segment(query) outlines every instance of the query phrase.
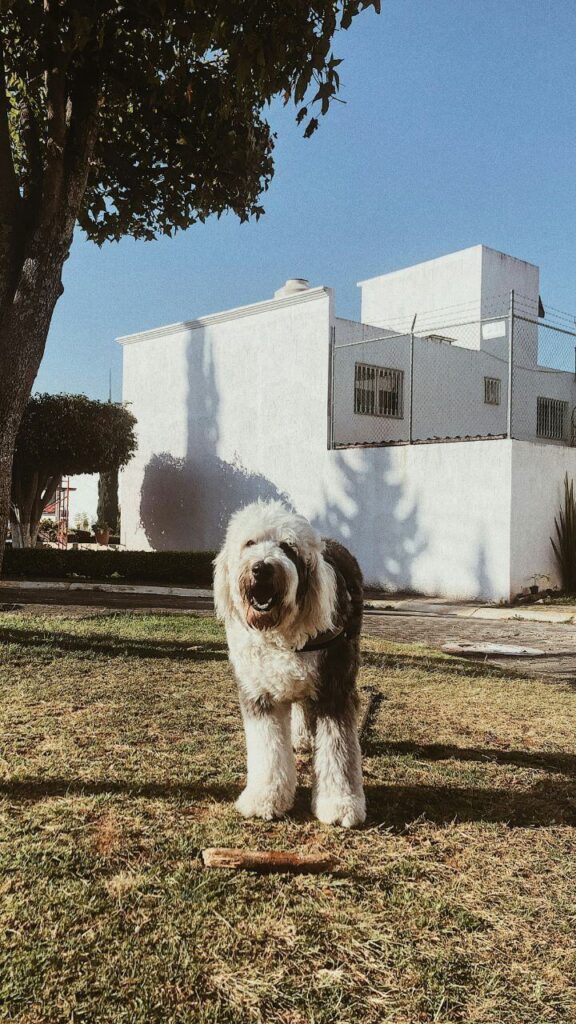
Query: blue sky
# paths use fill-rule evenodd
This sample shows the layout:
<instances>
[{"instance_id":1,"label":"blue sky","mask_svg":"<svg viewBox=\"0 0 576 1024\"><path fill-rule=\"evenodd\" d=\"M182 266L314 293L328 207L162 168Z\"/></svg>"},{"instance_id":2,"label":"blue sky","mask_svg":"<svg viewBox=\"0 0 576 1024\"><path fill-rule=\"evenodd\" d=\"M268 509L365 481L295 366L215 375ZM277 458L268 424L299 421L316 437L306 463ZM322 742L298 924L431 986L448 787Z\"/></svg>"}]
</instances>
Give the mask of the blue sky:
<instances>
[{"instance_id":1,"label":"blue sky","mask_svg":"<svg viewBox=\"0 0 576 1024\"><path fill-rule=\"evenodd\" d=\"M127 240L98 249L79 234L65 269L65 292L58 305L35 390L84 392L93 397L107 398L109 368L113 374L113 398L121 395L121 351L113 340L116 336L270 297L288 276L335 287L338 315L355 317L359 312L358 280L481 242L540 265L543 302L576 311L576 76L575 71L576 5L570 0L433 0L382 0L382 15L366 12L334 42L335 53L346 59L341 68L343 104L335 104L312 140L304 140L293 119L294 110L275 105L269 115L278 135L275 179L264 201L267 212L261 222L241 225L230 215L152 244Z\"/></svg>"}]
</instances>

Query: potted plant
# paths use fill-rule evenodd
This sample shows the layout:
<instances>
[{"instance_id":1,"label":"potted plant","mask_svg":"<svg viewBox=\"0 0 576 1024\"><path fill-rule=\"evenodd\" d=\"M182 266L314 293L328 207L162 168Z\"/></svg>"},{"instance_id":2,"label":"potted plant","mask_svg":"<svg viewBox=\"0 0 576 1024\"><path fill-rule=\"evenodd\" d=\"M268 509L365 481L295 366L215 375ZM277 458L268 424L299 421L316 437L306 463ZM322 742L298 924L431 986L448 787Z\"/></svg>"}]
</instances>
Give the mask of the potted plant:
<instances>
[{"instance_id":1,"label":"potted plant","mask_svg":"<svg viewBox=\"0 0 576 1024\"><path fill-rule=\"evenodd\" d=\"M111 532L111 529L106 522L97 522L93 524L93 529L97 545L108 546Z\"/></svg>"}]
</instances>

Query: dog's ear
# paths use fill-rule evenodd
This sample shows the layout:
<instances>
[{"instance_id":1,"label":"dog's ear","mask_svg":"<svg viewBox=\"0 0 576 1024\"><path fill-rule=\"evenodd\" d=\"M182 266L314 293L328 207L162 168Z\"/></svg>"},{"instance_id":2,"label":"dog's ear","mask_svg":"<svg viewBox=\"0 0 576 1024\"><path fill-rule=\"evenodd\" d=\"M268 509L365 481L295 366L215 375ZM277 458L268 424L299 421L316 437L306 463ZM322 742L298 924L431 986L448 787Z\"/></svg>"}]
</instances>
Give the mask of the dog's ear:
<instances>
[{"instance_id":1,"label":"dog's ear","mask_svg":"<svg viewBox=\"0 0 576 1024\"><path fill-rule=\"evenodd\" d=\"M307 572L306 589L302 606L303 619L309 623L311 628L317 632L327 632L334 628L337 609L336 604L336 580L333 567L326 561L322 554L315 552L307 566Z\"/></svg>"},{"instance_id":2,"label":"dog's ear","mask_svg":"<svg viewBox=\"0 0 576 1024\"><path fill-rule=\"evenodd\" d=\"M228 554L226 544L217 556L214 562L214 602L216 614L219 619L225 620L231 616L234 609L233 607L228 566Z\"/></svg>"}]
</instances>

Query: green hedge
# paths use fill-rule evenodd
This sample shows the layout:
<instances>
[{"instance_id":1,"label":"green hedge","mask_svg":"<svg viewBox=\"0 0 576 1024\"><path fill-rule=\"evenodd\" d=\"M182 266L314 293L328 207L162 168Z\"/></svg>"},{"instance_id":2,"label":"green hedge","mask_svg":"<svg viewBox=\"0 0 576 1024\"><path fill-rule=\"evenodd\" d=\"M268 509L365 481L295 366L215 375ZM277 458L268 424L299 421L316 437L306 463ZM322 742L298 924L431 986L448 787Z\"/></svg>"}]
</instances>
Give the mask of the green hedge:
<instances>
[{"instance_id":1,"label":"green hedge","mask_svg":"<svg viewBox=\"0 0 576 1024\"><path fill-rule=\"evenodd\" d=\"M215 552L155 552L104 550L99 551L81 550L61 550L52 548L14 549L7 547L5 551L2 573L5 577L40 580L76 577L92 580L110 580L119 582L175 584L209 588L212 584L212 562Z\"/></svg>"}]
</instances>

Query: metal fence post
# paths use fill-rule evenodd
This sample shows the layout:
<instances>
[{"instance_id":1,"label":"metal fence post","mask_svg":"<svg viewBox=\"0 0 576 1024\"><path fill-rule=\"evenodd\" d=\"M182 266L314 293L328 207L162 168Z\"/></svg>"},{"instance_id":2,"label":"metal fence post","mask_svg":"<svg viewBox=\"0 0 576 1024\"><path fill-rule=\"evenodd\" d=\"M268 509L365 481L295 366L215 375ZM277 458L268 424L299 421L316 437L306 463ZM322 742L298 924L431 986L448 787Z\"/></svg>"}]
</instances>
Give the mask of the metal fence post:
<instances>
[{"instance_id":1,"label":"metal fence post","mask_svg":"<svg viewBox=\"0 0 576 1024\"><path fill-rule=\"evenodd\" d=\"M334 357L336 328L334 324L330 326L329 347L328 370L328 403L327 446L329 450L334 449Z\"/></svg>"},{"instance_id":2,"label":"metal fence post","mask_svg":"<svg viewBox=\"0 0 576 1024\"><path fill-rule=\"evenodd\" d=\"M409 443L413 444L413 407L414 385L414 333L417 316L419 314L415 314L411 325L410 346L410 400L409 423Z\"/></svg>"},{"instance_id":3,"label":"metal fence post","mask_svg":"<svg viewBox=\"0 0 576 1024\"><path fill-rule=\"evenodd\" d=\"M514 304L515 294L513 288L510 293L509 312L509 349L508 372L508 398L507 421L507 434L508 438L512 438L512 432L513 392L513 368L514 362L513 358L514 338Z\"/></svg>"}]
</instances>

